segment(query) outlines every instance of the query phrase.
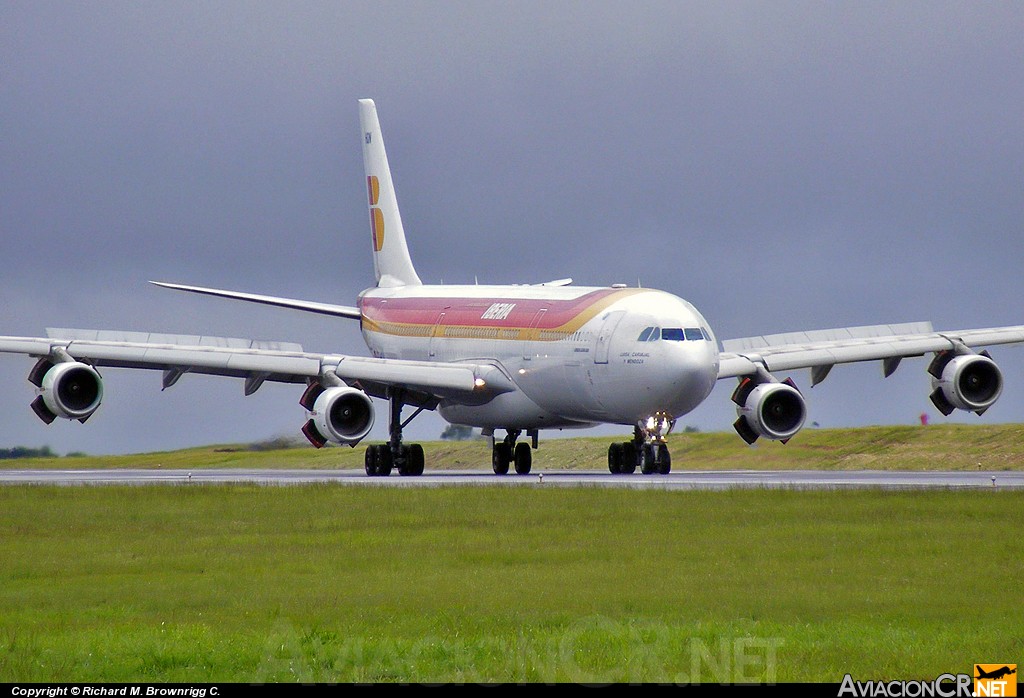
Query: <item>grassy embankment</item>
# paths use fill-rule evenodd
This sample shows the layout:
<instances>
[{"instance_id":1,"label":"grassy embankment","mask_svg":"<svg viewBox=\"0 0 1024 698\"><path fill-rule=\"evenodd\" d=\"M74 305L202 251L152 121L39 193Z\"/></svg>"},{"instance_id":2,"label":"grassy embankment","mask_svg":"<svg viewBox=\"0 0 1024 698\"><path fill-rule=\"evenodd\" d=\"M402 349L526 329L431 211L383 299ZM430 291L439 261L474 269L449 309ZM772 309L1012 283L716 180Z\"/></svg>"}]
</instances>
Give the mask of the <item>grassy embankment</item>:
<instances>
[{"instance_id":1,"label":"grassy embankment","mask_svg":"<svg viewBox=\"0 0 1024 698\"><path fill-rule=\"evenodd\" d=\"M856 469L898 470L1017 470L1024 467L1024 424L998 425L891 426L850 429L805 429L787 445L763 440L750 449L732 432L671 435L670 440L674 469L705 470L740 469L816 469L833 470ZM114 456L93 456L70 458L23 459L0 461L0 469L39 468L82 469L97 468L303 468L322 469L363 467L363 448L334 447L317 450L308 447L277 450L251 450L243 445L192 448L181 451ZM581 437L569 439L543 439L534 456L534 470L604 469L610 437ZM436 442L425 444L429 469L489 469L490 452L483 440L464 442Z\"/></svg>"},{"instance_id":2,"label":"grassy embankment","mask_svg":"<svg viewBox=\"0 0 1024 698\"><path fill-rule=\"evenodd\" d=\"M1019 592L1024 563L1024 493L982 490L966 492L776 491L679 492L525 488L370 489L338 487L187 486L62 488L0 487L0 681L673 681L840 680L846 671L858 678L932 678L943 672L967 672L975 661L1017 662L1024 648Z\"/></svg>"}]
</instances>

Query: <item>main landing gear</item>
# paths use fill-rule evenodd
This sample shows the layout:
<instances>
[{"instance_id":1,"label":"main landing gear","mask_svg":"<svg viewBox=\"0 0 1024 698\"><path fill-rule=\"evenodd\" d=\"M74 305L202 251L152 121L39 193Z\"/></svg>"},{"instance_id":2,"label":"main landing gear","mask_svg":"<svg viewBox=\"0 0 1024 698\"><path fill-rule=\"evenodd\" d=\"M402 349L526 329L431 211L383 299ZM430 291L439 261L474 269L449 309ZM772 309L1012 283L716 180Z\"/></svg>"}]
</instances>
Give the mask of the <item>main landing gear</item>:
<instances>
[{"instance_id":1,"label":"main landing gear","mask_svg":"<svg viewBox=\"0 0 1024 698\"><path fill-rule=\"evenodd\" d=\"M425 461L423 447L418 444L407 445L402 443L402 429L427 407L420 405L411 416L403 422L401 416L405 395L401 389L391 389L388 393L390 408L390 417L389 424L390 438L388 443L368 446L365 453L365 471L368 476L389 476L395 467L401 476L418 476L423 474Z\"/></svg>"},{"instance_id":2,"label":"main landing gear","mask_svg":"<svg viewBox=\"0 0 1024 698\"><path fill-rule=\"evenodd\" d=\"M532 455L531 444L516 442L522 430L509 429L504 440L500 442L493 438L492 457L492 464L493 472L498 475L504 475L508 473L510 464L514 464L516 473L522 475L529 474L532 467ZM538 438L538 430L528 430L528 435L532 440L532 448L537 448Z\"/></svg>"},{"instance_id":3,"label":"main landing gear","mask_svg":"<svg viewBox=\"0 0 1024 698\"><path fill-rule=\"evenodd\" d=\"M643 474L669 474L671 470L671 456L668 448L663 440L663 436L651 438L648 432L639 425L634 428L634 438L630 441L613 443L608 448L608 463L609 471L613 474L633 474L639 468Z\"/></svg>"}]
</instances>

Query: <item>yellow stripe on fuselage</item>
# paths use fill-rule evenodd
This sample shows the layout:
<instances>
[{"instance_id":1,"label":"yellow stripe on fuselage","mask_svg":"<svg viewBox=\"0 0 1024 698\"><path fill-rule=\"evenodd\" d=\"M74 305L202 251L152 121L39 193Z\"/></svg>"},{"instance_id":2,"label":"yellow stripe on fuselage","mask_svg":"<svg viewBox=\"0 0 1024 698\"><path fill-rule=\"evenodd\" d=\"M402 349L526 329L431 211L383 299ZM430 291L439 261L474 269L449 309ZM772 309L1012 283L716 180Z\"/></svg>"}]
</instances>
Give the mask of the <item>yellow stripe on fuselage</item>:
<instances>
[{"instance_id":1,"label":"yellow stripe on fuselage","mask_svg":"<svg viewBox=\"0 0 1024 698\"><path fill-rule=\"evenodd\" d=\"M434 324L405 323L372 320L363 315L363 330L396 336L413 337L434 337L515 341L560 341L569 338L587 323L614 303L624 298L648 291L648 289L623 289L599 298L568 321L557 327L548 328L519 326L515 327L488 325L449 325L442 322ZM454 299L439 299L439 303L451 303ZM464 299L474 301L478 299Z\"/></svg>"}]
</instances>

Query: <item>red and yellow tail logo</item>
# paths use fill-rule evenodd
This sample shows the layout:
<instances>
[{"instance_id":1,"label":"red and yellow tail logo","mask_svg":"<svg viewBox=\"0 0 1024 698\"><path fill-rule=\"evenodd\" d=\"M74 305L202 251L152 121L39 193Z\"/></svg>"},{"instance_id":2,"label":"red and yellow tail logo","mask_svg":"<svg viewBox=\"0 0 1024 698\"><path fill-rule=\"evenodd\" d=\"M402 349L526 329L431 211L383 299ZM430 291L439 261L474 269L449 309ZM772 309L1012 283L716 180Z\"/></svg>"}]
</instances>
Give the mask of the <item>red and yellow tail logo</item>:
<instances>
[{"instance_id":1,"label":"red and yellow tail logo","mask_svg":"<svg viewBox=\"0 0 1024 698\"><path fill-rule=\"evenodd\" d=\"M1017 687L1016 664L974 664L974 686L973 695L980 698L986 698L990 697L1005 698L1017 696Z\"/></svg>"},{"instance_id":2,"label":"red and yellow tail logo","mask_svg":"<svg viewBox=\"0 0 1024 698\"><path fill-rule=\"evenodd\" d=\"M368 195L370 210L371 226L374 249L377 252L381 251L384 239L384 219L382 211L376 207L379 197L379 181L377 177L372 175L367 177Z\"/></svg>"}]
</instances>

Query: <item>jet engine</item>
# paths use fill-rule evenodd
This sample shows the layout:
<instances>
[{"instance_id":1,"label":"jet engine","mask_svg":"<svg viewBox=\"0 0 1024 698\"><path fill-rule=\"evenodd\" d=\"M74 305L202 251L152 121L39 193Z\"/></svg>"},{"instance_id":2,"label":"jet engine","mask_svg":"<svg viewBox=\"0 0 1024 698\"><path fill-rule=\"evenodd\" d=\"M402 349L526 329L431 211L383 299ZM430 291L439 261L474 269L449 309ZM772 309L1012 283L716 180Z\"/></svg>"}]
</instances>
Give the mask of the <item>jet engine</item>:
<instances>
[{"instance_id":1,"label":"jet engine","mask_svg":"<svg viewBox=\"0 0 1024 698\"><path fill-rule=\"evenodd\" d=\"M743 378L732 397L737 406L738 420L733 424L737 432L748 444L752 444L760 437L787 442L802 428L806 417L806 404L802 395L789 378L783 382L769 381L758 383L753 378Z\"/></svg>"},{"instance_id":2,"label":"jet engine","mask_svg":"<svg viewBox=\"0 0 1024 698\"><path fill-rule=\"evenodd\" d=\"M372 401L363 391L349 387L336 387L324 388L318 384L312 384L300 402L311 414L302 431L308 440L318 448L323 446L327 441L354 446L368 434L374 423L375 413Z\"/></svg>"},{"instance_id":3,"label":"jet engine","mask_svg":"<svg viewBox=\"0 0 1024 698\"><path fill-rule=\"evenodd\" d=\"M1003 380L1001 371L987 353L952 355L952 352L941 352L936 356L928 370L931 375L933 391L930 397L937 409L947 416L955 409L975 412L980 415L993 405L1000 396L1003 388Z\"/></svg>"},{"instance_id":4,"label":"jet engine","mask_svg":"<svg viewBox=\"0 0 1024 698\"><path fill-rule=\"evenodd\" d=\"M101 403L103 395L103 383L101 377L94 367L80 362L68 361L54 364L45 358L37 363L28 379L39 388L39 394L31 405L34 412L47 424L52 423L57 417L84 422L97 410Z\"/></svg>"}]
</instances>

